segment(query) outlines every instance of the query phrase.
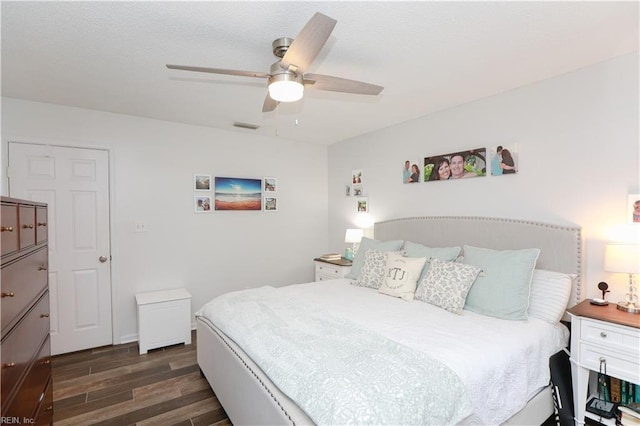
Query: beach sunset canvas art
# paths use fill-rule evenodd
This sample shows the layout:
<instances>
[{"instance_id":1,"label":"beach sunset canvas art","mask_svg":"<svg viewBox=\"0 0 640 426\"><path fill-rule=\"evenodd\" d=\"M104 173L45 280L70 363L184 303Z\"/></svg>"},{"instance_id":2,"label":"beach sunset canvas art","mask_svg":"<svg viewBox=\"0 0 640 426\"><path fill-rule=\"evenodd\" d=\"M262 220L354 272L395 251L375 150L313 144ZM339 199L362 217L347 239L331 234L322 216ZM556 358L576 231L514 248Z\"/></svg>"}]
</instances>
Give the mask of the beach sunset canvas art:
<instances>
[{"instance_id":1,"label":"beach sunset canvas art","mask_svg":"<svg viewBox=\"0 0 640 426\"><path fill-rule=\"evenodd\" d=\"M262 179L231 178L227 177L215 177L215 210L262 210Z\"/></svg>"}]
</instances>

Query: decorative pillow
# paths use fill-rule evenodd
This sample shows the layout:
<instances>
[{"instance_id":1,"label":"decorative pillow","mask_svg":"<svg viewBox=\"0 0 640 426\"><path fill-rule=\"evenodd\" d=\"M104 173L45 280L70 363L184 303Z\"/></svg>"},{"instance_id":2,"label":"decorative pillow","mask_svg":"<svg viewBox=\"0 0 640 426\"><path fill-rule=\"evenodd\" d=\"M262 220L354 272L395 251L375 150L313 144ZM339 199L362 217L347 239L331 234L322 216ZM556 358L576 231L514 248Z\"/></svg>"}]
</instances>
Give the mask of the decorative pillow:
<instances>
[{"instance_id":1,"label":"decorative pillow","mask_svg":"<svg viewBox=\"0 0 640 426\"><path fill-rule=\"evenodd\" d=\"M418 282L421 283L424 279L429 269L430 261L428 260L436 258L445 261L453 261L460 254L461 248L457 247L435 248L429 247L409 241L406 241L403 246L403 250L407 257L423 257L427 258L427 262L426 262Z\"/></svg>"},{"instance_id":2,"label":"decorative pillow","mask_svg":"<svg viewBox=\"0 0 640 426\"><path fill-rule=\"evenodd\" d=\"M464 245L464 263L481 268L482 272L477 278L466 299L465 308L472 311L494 317L511 320L523 320L527 318L527 311L529 303L530 286L533 272L540 250L536 249L510 250L495 250Z\"/></svg>"},{"instance_id":3,"label":"decorative pillow","mask_svg":"<svg viewBox=\"0 0 640 426\"><path fill-rule=\"evenodd\" d=\"M379 289L385 276L387 257L387 252L368 249L364 254L364 262L357 280L351 282L355 285L372 288Z\"/></svg>"},{"instance_id":4,"label":"decorative pillow","mask_svg":"<svg viewBox=\"0 0 640 426\"><path fill-rule=\"evenodd\" d=\"M359 277L360 271L364 263L365 254L368 249L372 249L387 252L399 250L404 241L400 240L388 241L384 242L364 237L361 240L358 250L355 254L352 264L351 271L344 276L347 278L356 279Z\"/></svg>"},{"instance_id":5,"label":"decorative pillow","mask_svg":"<svg viewBox=\"0 0 640 426\"><path fill-rule=\"evenodd\" d=\"M528 311L528 317L537 318L548 322L553 325L557 324L563 316L571 295L572 283L576 276L552 271L535 269L532 278L530 294L530 301Z\"/></svg>"},{"instance_id":6,"label":"decorative pillow","mask_svg":"<svg viewBox=\"0 0 640 426\"><path fill-rule=\"evenodd\" d=\"M441 261L436 258L431 261L431 264L424 280L420 282L418 289L415 295L416 299L435 305L455 314L461 314L464 307L466 298L469 291L481 270L475 266L454 262L449 262Z\"/></svg>"},{"instance_id":7,"label":"decorative pillow","mask_svg":"<svg viewBox=\"0 0 640 426\"><path fill-rule=\"evenodd\" d=\"M409 301L413 301L418 279L425 263L426 258L415 258L405 257L399 254L393 253L388 253L386 265L386 273L378 292L400 298Z\"/></svg>"}]
</instances>

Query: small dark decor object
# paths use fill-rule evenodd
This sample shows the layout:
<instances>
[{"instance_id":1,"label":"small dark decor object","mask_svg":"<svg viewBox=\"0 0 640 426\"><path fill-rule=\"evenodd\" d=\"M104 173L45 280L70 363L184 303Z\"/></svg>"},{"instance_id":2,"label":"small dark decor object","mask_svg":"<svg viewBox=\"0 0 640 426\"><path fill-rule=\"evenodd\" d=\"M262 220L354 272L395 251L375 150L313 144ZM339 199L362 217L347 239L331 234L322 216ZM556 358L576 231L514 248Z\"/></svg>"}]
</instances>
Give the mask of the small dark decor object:
<instances>
[{"instance_id":1,"label":"small dark decor object","mask_svg":"<svg viewBox=\"0 0 640 426\"><path fill-rule=\"evenodd\" d=\"M605 300L605 297L606 293L610 292L608 289L608 284L605 282L600 282L598 285L598 289L602 291L602 299L596 298L591 299L590 303L594 305L602 306L606 306L609 302Z\"/></svg>"},{"instance_id":2,"label":"small dark decor object","mask_svg":"<svg viewBox=\"0 0 640 426\"><path fill-rule=\"evenodd\" d=\"M616 406L616 403L606 401L593 396L588 402L586 410L597 415L607 419L613 418Z\"/></svg>"}]
</instances>

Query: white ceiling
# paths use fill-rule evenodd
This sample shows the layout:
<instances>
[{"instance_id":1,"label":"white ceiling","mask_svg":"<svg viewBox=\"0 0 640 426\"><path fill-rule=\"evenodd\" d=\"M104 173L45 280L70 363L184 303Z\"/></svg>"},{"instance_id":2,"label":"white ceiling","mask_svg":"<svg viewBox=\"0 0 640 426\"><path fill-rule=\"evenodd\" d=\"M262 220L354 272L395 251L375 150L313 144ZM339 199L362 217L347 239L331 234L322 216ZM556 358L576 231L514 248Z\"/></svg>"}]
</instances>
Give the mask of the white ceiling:
<instances>
[{"instance_id":1,"label":"white ceiling","mask_svg":"<svg viewBox=\"0 0 640 426\"><path fill-rule=\"evenodd\" d=\"M638 51L639 21L638 2L195 2L2 2L2 92L4 96L267 135L305 142L332 143L531 83L630 52ZM167 70L166 63L266 72L276 59L271 53L271 42L281 36L295 37L316 10L338 20L333 33L308 72L359 80L386 87L379 97L307 90L303 101L282 105L274 112L261 113L267 86L264 79ZM232 128L233 121L253 123L263 127L256 131Z\"/></svg>"}]
</instances>

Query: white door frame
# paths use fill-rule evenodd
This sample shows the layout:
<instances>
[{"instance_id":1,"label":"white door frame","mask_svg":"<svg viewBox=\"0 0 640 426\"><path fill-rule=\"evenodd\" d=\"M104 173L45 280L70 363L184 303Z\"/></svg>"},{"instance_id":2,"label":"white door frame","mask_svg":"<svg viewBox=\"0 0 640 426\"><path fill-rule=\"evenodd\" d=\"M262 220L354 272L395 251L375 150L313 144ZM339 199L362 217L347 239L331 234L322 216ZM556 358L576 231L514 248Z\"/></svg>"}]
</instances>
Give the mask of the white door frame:
<instances>
[{"instance_id":1,"label":"white door frame","mask_svg":"<svg viewBox=\"0 0 640 426\"><path fill-rule=\"evenodd\" d=\"M31 137L10 135L2 135L2 194L8 196L9 192L8 179L8 152L8 142L18 142L34 144L46 146L55 146L69 148L74 148L100 150L107 151L108 155L109 183L109 194L108 198L109 214L109 233L110 251L111 259L109 264L111 279L111 307L112 337L113 345L121 344L120 326L120 320L116 306L119 306L118 299L117 273L118 267L118 249L112 237L115 235L116 211L114 207L115 192L114 177L115 173L114 164L114 149L111 147L107 147L99 145L94 145L89 142L70 143L69 140L52 138Z\"/></svg>"}]
</instances>

